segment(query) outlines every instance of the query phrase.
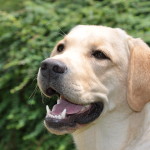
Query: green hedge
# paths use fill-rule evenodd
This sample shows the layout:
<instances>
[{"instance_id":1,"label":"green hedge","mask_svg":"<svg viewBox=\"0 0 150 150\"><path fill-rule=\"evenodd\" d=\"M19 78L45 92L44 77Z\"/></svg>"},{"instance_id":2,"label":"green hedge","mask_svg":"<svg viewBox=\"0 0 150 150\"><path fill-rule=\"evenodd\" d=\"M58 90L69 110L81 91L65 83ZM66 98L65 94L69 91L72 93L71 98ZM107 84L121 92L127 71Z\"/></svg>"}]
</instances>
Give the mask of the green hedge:
<instances>
[{"instance_id":1,"label":"green hedge","mask_svg":"<svg viewBox=\"0 0 150 150\"><path fill-rule=\"evenodd\" d=\"M37 72L41 61L49 56L52 49L56 42L62 38L64 34L68 32L73 27L78 24L89 24L104 25L114 27L119 27L125 29L130 34L136 37L141 37L150 45L150 29L149 18L150 1L134 0L90 0L32 0L21 1L17 0L10 1L8 0L0 0L3 1L3 6L0 6L1 9L0 14L0 98L1 102L0 107L0 131L1 129L0 138L0 149L5 150L71 150L75 149L70 135L56 136L48 133L43 125L43 119L45 115L45 104L51 105L56 102L54 99L50 100L41 95L36 83Z\"/></svg>"}]
</instances>

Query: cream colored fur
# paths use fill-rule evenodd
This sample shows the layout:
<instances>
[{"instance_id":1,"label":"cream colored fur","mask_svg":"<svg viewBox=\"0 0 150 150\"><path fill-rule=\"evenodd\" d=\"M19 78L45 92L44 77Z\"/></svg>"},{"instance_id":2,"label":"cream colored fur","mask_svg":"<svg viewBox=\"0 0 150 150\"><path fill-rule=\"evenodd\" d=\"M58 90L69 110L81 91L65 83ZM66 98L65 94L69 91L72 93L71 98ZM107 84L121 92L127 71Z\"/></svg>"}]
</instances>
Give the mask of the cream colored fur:
<instances>
[{"instance_id":1,"label":"cream colored fur","mask_svg":"<svg viewBox=\"0 0 150 150\"><path fill-rule=\"evenodd\" d=\"M104 110L98 119L87 125L74 130L72 134L78 150L150 150L150 105L149 101L150 97L150 48L141 40L132 38L132 37L122 30L117 28L116 29L100 26L87 26L79 25L71 30L71 32L67 35L58 43L65 43L66 47L64 53L58 54L55 48L51 55L51 58L60 60L67 64L67 67L72 69L65 83L68 88L67 95L73 103L84 104L100 101L104 101ZM91 50L96 49L103 51L112 60L97 60L91 56ZM62 132L49 129L49 131L58 134ZM70 132L68 130L64 133Z\"/></svg>"}]
</instances>

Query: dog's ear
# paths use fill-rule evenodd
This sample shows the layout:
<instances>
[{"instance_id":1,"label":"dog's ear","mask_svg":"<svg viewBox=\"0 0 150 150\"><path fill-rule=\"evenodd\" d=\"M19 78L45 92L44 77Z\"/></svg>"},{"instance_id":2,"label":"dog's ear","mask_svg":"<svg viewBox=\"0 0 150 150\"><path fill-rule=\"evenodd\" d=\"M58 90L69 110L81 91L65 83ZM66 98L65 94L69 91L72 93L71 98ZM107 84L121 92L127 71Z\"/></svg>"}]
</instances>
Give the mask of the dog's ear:
<instances>
[{"instance_id":1,"label":"dog's ear","mask_svg":"<svg viewBox=\"0 0 150 150\"><path fill-rule=\"evenodd\" d=\"M145 104L150 101L150 49L147 44L144 43L141 39L137 39L129 38L128 43L129 41L129 46L131 54L129 63L128 82L128 91L127 96L128 102L131 108L135 111L141 111Z\"/></svg>"}]
</instances>

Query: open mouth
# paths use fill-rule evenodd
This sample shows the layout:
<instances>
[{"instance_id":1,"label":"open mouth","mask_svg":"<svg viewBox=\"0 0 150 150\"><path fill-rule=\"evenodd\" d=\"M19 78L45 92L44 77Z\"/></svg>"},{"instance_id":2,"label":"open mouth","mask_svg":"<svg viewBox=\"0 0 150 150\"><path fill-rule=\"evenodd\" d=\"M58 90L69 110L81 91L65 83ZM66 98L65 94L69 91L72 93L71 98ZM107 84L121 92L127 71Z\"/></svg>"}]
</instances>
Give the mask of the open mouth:
<instances>
[{"instance_id":1,"label":"open mouth","mask_svg":"<svg viewBox=\"0 0 150 150\"><path fill-rule=\"evenodd\" d=\"M103 109L103 103L101 102L94 103L83 105L76 104L71 102L63 96L61 94L60 97L57 101L57 104L54 105L51 111L49 108L47 104L46 109L47 113L45 119L45 123L48 128L52 128L54 129L61 130L69 128L74 128L78 126L78 125L82 125L87 124L95 120L95 119L99 117ZM46 92L47 95L50 96L56 94L60 95L56 91L50 88L48 88Z\"/></svg>"}]
</instances>

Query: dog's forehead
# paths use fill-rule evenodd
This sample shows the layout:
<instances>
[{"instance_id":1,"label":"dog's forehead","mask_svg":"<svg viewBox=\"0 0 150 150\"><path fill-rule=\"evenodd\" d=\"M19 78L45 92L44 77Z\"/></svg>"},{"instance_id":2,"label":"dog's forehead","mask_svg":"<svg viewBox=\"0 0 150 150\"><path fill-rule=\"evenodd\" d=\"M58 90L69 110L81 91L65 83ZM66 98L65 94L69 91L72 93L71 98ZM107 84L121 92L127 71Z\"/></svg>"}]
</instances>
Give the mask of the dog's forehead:
<instances>
[{"instance_id":1,"label":"dog's forehead","mask_svg":"<svg viewBox=\"0 0 150 150\"><path fill-rule=\"evenodd\" d=\"M94 39L100 39L98 40L104 39L108 39L106 40L113 38L111 37L115 34L115 30L113 28L101 26L89 25L79 25L75 27L69 32L69 34L67 36L68 40L70 38L72 39L77 38L79 40Z\"/></svg>"}]
</instances>

